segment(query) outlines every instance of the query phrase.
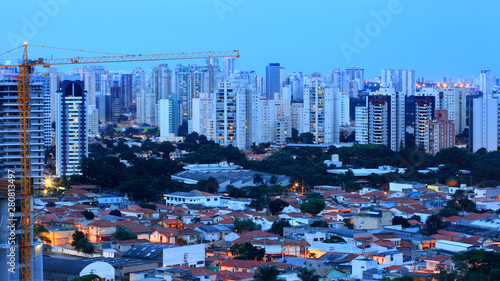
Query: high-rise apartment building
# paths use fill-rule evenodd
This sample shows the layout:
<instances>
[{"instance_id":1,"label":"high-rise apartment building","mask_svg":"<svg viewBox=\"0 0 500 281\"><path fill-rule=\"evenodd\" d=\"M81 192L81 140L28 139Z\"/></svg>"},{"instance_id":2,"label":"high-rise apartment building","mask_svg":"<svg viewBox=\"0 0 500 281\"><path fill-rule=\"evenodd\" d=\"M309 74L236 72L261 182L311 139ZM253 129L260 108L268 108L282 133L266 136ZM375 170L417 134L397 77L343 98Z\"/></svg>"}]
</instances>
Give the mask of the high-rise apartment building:
<instances>
[{"instance_id":1,"label":"high-rise apartment building","mask_svg":"<svg viewBox=\"0 0 500 281\"><path fill-rule=\"evenodd\" d=\"M308 132L312 133L314 137L314 143L338 143L340 136L340 117L341 113L340 106L340 95L327 83L325 78L317 77L313 77L307 86L304 91L304 101L302 127L303 131L298 133Z\"/></svg>"},{"instance_id":2,"label":"high-rise apartment building","mask_svg":"<svg viewBox=\"0 0 500 281\"><path fill-rule=\"evenodd\" d=\"M43 101L44 105L43 106L44 124L43 128L44 132L44 144L46 148L50 147L52 144L53 131L52 126L52 118L51 113L52 107L51 92L51 88L50 86L51 80L49 76L46 76L42 73L37 73L31 76L31 82L34 83L41 84L43 88Z\"/></svg>"},{"instance_id":3,"label":"high-rise apartment building","mask_svg":"<svg viewBox=\"0 0 500 281\"><path fill-rule=\"evenodd\" d=\"M488 151L493 151L497 150L500 144L500 98L496 97L483 97L479 98L473 99L473 104L471 112L471 118L472 122L470 138L471 142L469 145L472 149L472 153L484 147Z\"/></svg>"},{"instance_id":4,"label":"high-rise apartment building","mask_svg":"<svg viewBox=\"0 0 500 281\"><path fill-rule=\"evenodd\" d=\"M212 94L204 93L200 93L199 98L194 98L192 102L193 104L193 116L191 124L189 133L196 132L200 135L204 135L210 140L214 140L214 133L215 111L215 101Z\"/></svg>"},{"instance_id":5,"label":"high-rise apartment building","mask_svg":"<svg viewBox=\"0 0 500 281\"><path fill-rule=\"evenodd\" d=\"M68 176L80 173L80 160L84 157L88 157L88 113L87 102L88 98L87 93L84 89L84 81L65 80L60 82L57 103L58 112L56 126L56 134L57 138L56 145L56 172L58 176Z\"/></svg>"},{"instance_id":6,"label":"high-rise apartment building","mask_svg":"<svg viewBox=\"0 0 500 281\"><path fill-rule=\"evenodd\" d=\"M466 127L466 104L467 90L464 86L456 86L452 84L440 84L439 86L422 88L422 91L417 93L416 95L421 96L434 96L435 100L435 109L444 110L448 110L448 115L451 120L455 122L455 133L458 134L462 132Z\"/></svg>"},{"instance_id":7,"label":"high-rise apartment building","mask_svg":"<svg viewBox=\"0 0 500 281\"><path fill-rule=\"evenodd\" d=\"M491 70L481 70L480 77L480 91L483 93L483 97L486 97L492 93L493 79L492 75Z\"/></svg>"},{"instance_id":8,"label":"high-rise apartment building","mask_svg":"<svg viewBox=\"0 0 500 281\"><path fill-rule=\"evenodd\" d=\"M381 88L379 93L371 93L368 97L367 107L368 121L368 143L375 144L385 145L394 151L398 151L404 148L405 142L405 98L404 94L395 91L391 88Z\"/></svg>"},{"instance_id":9,"label":"high-rise apartment building","mask_svg":"<svg viewBox=\"0 0 500 281\"><path fill-rule=\"evenodd\" d=\"M356 107L355 108L355 141L360 144L368 144L368 107L366 106L358 106Z\"/></svg>"},{"instance_id":10,"label":"high-rise apartment building","mask_svg":"<svg viewBox=\"0 0 500 281\"><path fill-rule=\"evenodd\" d=\"M434 155L442 149L453 147L455 146L455 123L451 120L448 119L448 114L447 110L434 110L434 120L428 120L425 133L426 137L423 144L427 153Z\"/></svg>"},{"instance_id":11,"label":"high-rise apartment building","mask_svg":"<svg viewBox=\"0 0 500 281\"><path fill-rule=\"evenodd\" d=\"M168 99L172 92L171 88L172 80L172 73L167 64L161 64L151 69L151 90L155 95L157 100L164 99ZM144 81L138 80L142 83Z\"/></svg>"},{"instance_id":12,"label":"high-rise apartment building","mask_svg":"<svg viewBox=\"0 0 500 281\"><path fill-rule=\"evenodd\" d=\"M382 69L381 74L381 83L384 87L389 88L393 88L395 91L404 93L407 96L411 96L415 95L416 91L416 79L415 70L387 69Z\"/></svg>"},{"instance_id":13,"label":"high-rise apartment building","mask_svg":"<svg viewBox=\"0 0 500 281\"><path fill-rule=\"evenodd\" d=\"M429 121L433 119L434 115L435 107L435 96L414 96L415 102L414 116L415 120L414 129L415 142L418 148L420 146L425 146L428 141L428 131ZM446 118L448 118L448 114L446 112Z\"/></svg>"},{"instance_id":14,"label":"high-rise apartment building","mask_svg":"<svg viewBox=\"0 0 500 281\"><path fill-rule=\"evenodd\" d=\"M19 176L21 172L20 155L20 113L18 105L18 88L17 73L10 73L0 74L0 175L6 179L9 170L13 171ZM44 150L44 87L42 83L36 82L31 83L30 98L31 111L30 116L30 145L31 175L35 189L39 189L43 188L43 181L44 161L45 157Z\"/></svg>"},{"instance_id":15,"label":"high-rise apartment building","mask_svg":"<svg viewBox=\"0 0 500 281\"><path fill-rule=\"evenodd\" d=\"M178 130L178 108L177 99L175 95L171 95L168 99L160 99L158 103L158 119L159 117L158 123L160 131L160 137L168 137L172 135L177 136Z\"/></svg>"},{"instance_id":16,"label":"high-rise apartment building","mask_svg":"<svg viewBox=\"0 0 500 281\"><path fill-rule=\"evenodd\" d=\"M142 124L155 125L156 123L156 94L149 90L144 89L140 91L140 95L137 98L137 118L138 122Z\"/></svg>"}]
</instances>

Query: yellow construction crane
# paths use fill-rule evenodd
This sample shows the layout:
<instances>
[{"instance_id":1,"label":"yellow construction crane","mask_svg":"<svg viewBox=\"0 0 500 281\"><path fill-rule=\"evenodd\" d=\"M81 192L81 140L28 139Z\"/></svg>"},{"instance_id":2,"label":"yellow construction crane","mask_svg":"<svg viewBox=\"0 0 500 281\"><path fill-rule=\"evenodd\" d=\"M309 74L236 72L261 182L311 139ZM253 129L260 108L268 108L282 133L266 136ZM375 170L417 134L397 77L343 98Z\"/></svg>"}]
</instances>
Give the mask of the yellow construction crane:
<instances>
[{"instance_id":1,"label":"yellow construction crane","mask_svg":"<svg viewBox=\"0 0 500 281\"><path fill-rule=\"evenodd\" d=\"M4 65L0 65L0 67L19 67L18 82L18 104L20 112L20 142L21 150L20 154L21 170L19 195L21 199L21 242L19 246L21 253L22 280L27 281L32 280L32 253L31 249L32 245L32 219L31 214L32 204L31 197L33 194L33 186L30 175L31 168L30 161L30 75L36 66L40 66L49 67L53 65L87 64L96 63L128 62L147 61L192 59L232 57L239 57L239 51L193 52L180 53L135 55L125 54L125 55L103 52L96 52L107 54L106 56L92 57L79 57L67 58L45 59L41 58L33 60L28 59L28 43L22 45L0 55L0 56L11 52L18 49L23 49L23 55L20 64ZM88 51L71 49L64 49L75 51L92 52ZM31 46L49 48L53 47L30 45ZM53 48L55 49L63 49L65 48Z\"/></svg>"}]
</instances>

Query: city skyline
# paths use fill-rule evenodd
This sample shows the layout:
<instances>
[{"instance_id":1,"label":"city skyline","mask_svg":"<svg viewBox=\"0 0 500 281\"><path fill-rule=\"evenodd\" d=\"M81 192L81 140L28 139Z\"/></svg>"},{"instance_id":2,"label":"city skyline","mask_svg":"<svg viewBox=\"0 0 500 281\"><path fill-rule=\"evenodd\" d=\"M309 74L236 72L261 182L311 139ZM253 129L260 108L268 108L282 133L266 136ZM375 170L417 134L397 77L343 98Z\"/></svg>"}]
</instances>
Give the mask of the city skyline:
<instances>
[{"instance_id":1,"label":"city skyline","mask_svg":"<svg viewBox=\"0 0 500 281\"><path fill-rule=\"evenodd\" d=\"M139 4L128 4L135 14L128 16L115 7L116 3L100 3L96 6L93 1L81 3L75 1L47 0L25 9L14 3L3 4L10 12L0 20L3 26L10 26L0 32L0 44L5 51L26 40L31 44L132 54L161 53L215 50L240 50L241 56L236 62L236 69L252 70L263 76L268 63L280 63L289 73L297 71L326 75L333 67L346 68L352 66L358 66L365 69L367 79L380 74L381 68L414 69L418 76L438 81L447 76L456 81L460 77L476 77L481 70L490 69L495 73L495 65L500 59L495 56L494 39L488 37L484 40L471 40L467 38L480 30L482 34L493 34L495 26L482 21L492 16L498 3L491 1L487 4L472 6L465 1L456 2L448 1L432 2L433 9L427 9L429 1L411 1L395 0L383 2L350 1L324 1L313 3L275 1L271 3L260 1L233 1L219 0L199 3L195 6L188 2L168 3L168 9L164 14L165 3L155 2L147 6ZM41 50L32 51L31 57L55 57L78 56L82 53ZM100 19L92 21L73 21L80 15L92 15ZM110 65L109 69L133 69L131 64ZM470 16L461 20L457 15L466 8ZM148 69L157 63L142 63L141 67ZM4 58L18 59L20 55L15 53ZM193 60L192 64L202 64Z\"/></svg>"}]
</instances>

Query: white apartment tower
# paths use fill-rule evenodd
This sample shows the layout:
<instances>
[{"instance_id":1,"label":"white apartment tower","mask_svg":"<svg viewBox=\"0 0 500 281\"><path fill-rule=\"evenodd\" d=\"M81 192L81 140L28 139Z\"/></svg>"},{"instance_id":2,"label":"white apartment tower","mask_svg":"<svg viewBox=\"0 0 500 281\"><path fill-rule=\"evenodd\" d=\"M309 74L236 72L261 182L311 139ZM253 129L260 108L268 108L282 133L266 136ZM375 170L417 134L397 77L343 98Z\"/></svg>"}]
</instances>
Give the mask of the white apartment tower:
<instances>
[{"instance_id":1,"label":"white apartment tower","mask_svg":"<svg viewBox=\"0 0 500 281\"><path fill-rule=\"evenodd\" d=\"M485 97L473 99L473 106L471 111L472 115L472 125L471 129L472 143L472 151L475 152L479 149L484 148L488 151L493 151L497 150L500 143L500 98L488 98Z\"/></svg>"},{"instance_id":2,"label":"white apartment tower","mask_svg":"<svg viewBox=\"0 0 500 281\"><path fill-rule=\"evenodd\" d=\"M208 140L214 140L214 131L215 109L215 101L213 97L213 94L211 95L207 93L200 93L199 98L194 98L192 102L193 108L193 115L190 128L192 130L188 133L196 132L200 135L205 135Z\"/></svg>"},{"instance_id":3,"label":"white apartment tower","mask_svg":"<svg viewBox=\"0 0 500 281\"><path fill-rule=\"evenodd\" d=\"M480 77L480 91L483 93L483 97L486 97L492 93L493 79L492 75L491 70L481 70Z\"/></svg>"},{"instance_id":4,"label":"white apartment tower","mask_svg":"<svg viewBox=\"0 0 500 281\"><path fill-rule=\"evenodd\" d=\"M325 79L320 77L312 77L310 83L304 90L304 104L303 111L302 130L298 133L311 132L314 136L314 141L316 144L323 143L338 143L340 135L340 102L339 93L329 86Z\"/></svg>"}]
</instances>

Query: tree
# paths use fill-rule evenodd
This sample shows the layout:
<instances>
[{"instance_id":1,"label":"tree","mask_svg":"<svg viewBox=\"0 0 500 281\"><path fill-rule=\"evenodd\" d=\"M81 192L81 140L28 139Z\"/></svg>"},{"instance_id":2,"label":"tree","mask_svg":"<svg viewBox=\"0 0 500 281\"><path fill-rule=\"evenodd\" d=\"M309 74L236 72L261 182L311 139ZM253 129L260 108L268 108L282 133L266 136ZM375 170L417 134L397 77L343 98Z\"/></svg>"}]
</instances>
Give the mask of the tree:
<instances>
[{"instance_id":1,"label":"tree","mask_svg":"<svg viewBox=\"0 0 500 281\"><path fill-rule=\"evenodd\" d=\"M258 273L254 275L254 280L259 281L274 281L278 280L277 277L279 275L279 271L275 265L271 266L265 265L259 269Z\"/></svg>"},{"instance_id":2,"label":"tree","mask_svg":"<svg viewBox=\"0 0 500 281\"><path fill-rule=\"evenodd\" d=\"M179 246L183 246L187 245L187 241L186 240L182 238L178 238L176 242L176 245Z\"/></svg>"},{"instance_id":3,"label":"tree","mask_svg":"<svg viewBox=\"0 0 500 281\"><path fill-rule=\"evenodd\" d=\"M81 213L84 217L85 215L86 220L93 220L95 216L93 212L89 210L84 210L86 211L82 211Z\"/></svg>"},{"instance_id":4,"label":"tree","mask_svg":"<svg viewBox=\"0 0 500 281\"><path fill-rule=\"evenodd\" d=\"M46 207L56 207L56 206L55 202L48 202L46 205Z\"/></svg>"},{"instance_id":5,"label":"tree","mask_svg":"<svg viewBox=\"0 0 500 281\"><path fill-rule=\"evenodd\" d=\"M111 210L109 214L110 215L121 217L121 213L120 210L116 209L112 210Z\"/></svg>"},{"instance_id":6,"label":"tree","mask_svg":"<svg viewBox=\"0 0 500 281\"><path fill-rule=\"evenodd\" d=\"M269 230L270 233L273 233L278 235L283 236L283 231L284 227L289 227L291 226L289 222L285 219L282 219L274 221L270 229Z\"/></svg>"},{"instance_id":7,"label":"tree","mask_svg":"<svg viewBox=\"0 0 500 281\"><path fill-rule=\"evenodd\" d=\"M430 236L431 235L436 234L438 230L442 228L443 226L443 222L440 216L438 215L430 215L432 216L428 217L425 224L426 224L426 229Z\"/></svg>"},{"instance_id":8,"label":"tree","mask_svg":"<svg viewBox=\"0 0 500 281\"><path fill-rule=\"evenodd\" d=\"M144 202L139 205L142 208L144 208L156 211L157 209L156 205L154 204L146 203Z\"/></svg>"},{"instance_id":9,"label":"tree","mask_svg":"<svg viewBox=\"0 0 500 281\"><path fill-rule=\"evenodd\" d=\"M90 281L101 280L99 276L95 274L89 274L85 275L78 277L74 279L71 280L73 281Z\"/></svg>"},{"instance_id":10,"label":"tree","mask_svg":"<svg viewBox=\"0 0 500 281\"><path fill-rule=\"evenodd\" d=\"M122 241L120 240L124 240L137 239L137 235L133 233L127 229L125 229L121 228L123 229L118 229L118 230L114 232L112 236L116 239Z\"/></svg>"},{"instance_id":11,"label":"tree","mask_svg":"<svg viewBox=\"0 0 500 281\"><path fill-rule=\"evenodd\" d=\"M413 215L409 220L415 220L419 222L421 222L421 217L417 215Z\"/></svg>"},{"instance_id":12,"label":"tree","mask_svg":"<svg viewBox=\"0 0 500 281\"><path fill-rule=\"evenodd\" d=\"M51 240L47 237L41 234L43 233L47 233L49 232L45 226L41 224L35 224L33 230L35 238L37 238L41 239L44 243L48 244L51 243Z\"/></svg>"},{"instance_id":13,"label":"tree","mask_svg":"<svg viewBox=\"0 0 500 281\"><path fill-rule=\"evenodd\" d=\"M304 133L301 133L299 136L299 141L304 144L313 144L314 140L314 135L312 133L308 132Z\"/></svg>"},{"instance_id":14,"label":"tree","mask_svg":"<svg viewBox=\"0 0 500 281\"><path fill-rule=\"evenodd\" d=\"M308 194L305 199L300 206L300 210L304 213L307 213L311 215L315 216L321 212L325 207L326 206L325 201L323 197L320 193L313 192L309 194Z\"/></svg>"},{"instance_id":15,"label":"tree","mask_svg":"<svg viewBox=\"0 0 500 281\"><path fill-rule=\"evenodd\" d=\"M230 252L234 255L236 255L235 259L246 260L260 260L264 257L265 253L265 249L264 248L260 249L255 246L254 246L249 242L247 242L243 244L237 243L232 246L231 245Z\"/></svg>"},{"instance_id":16,"label":"tree","mask_svg":"<svg viewBox=\"0 0 500 281\"><path fill-rule=\"evenodd\" d=\"M264 181L261 175L259 174L255 174L254 177L254 183L255 185L259 184L263 184L264 182Z\"/></svg>"},{"instance_id":17,"label":"tree","mask_svg":"<svg viewBox=\"0 0 500 281\"><path fill-rule=\"evenodd\" d=\"M328 227L328 223L324 220L318 220L314 221L314 222L310 224L310 227Z\"/></svg>"},{"instance_id":18,"label":"tree","mask_svg":"<svg viewBox=\"0 0 500 281\"><path fill-rule=\"evenodd\" d=\"M280 199L276 199L276 200L271 201L268 206L270 211L272 215L276 215L280 213L284 208L289 206L289 203L286 202Z\"/></svg>"},{"instance_id":19,"label":"tree","mask_svg":"<svg viewBox=\"0 0 500 281\"><path fill-rule=\"evenodd\" d=\"M395 225L400 225L405 228L407 228L411 226L407 219L400 216L395 216L393 219L392 224Z\"/></svg>"},{"instance_id":20,"label":"tree","mask_svg":"<svg viewBox=\"0 0 500 281\"><path fill-rule=\"evenodd\" d=\"M71 246L76 247L76 246L80 240L85 238L85 234L83 232L76 230L75 233L72 234L73 241L71 242Z\"/></svg>"},{"instance_id":21,"label":"tree","mask_svg":"<svg viewBox=\"0 0 500 281\"><path fill-rule=\"evenodd\" d=\"M491 251L479 250L471 250L469 251L455 255L452 259L455 265L456 272L459 276L464 277L463 280L499 280L500 274L499 267L500 269L500 253Z\"/></svg>"},{"instance_id":22,"label":"tree","mask_svg":"<svg viewBox=\"0 0 500 281\"><path fill-rule=\"evenodd\" d=\"M331 236L331 237L325 240L324 239L324 243L341 243L346 242L342 237L334 235Z\"/></svg>"},{"instance_id":23,"label":"tree","mask_svg":"<svg viewBox=\"0 0 500 281\"><path fill-rule=\"evenodd\" d=\"M197 185L197 189L201 191L202 191L215 194L219 192L219 186L217 178L213 177L210 177L206 180L202 180L198 181Z\"/></svg>"},{"instance_id":24,"label":"tree","mask_svg":"<svg viewBox=\"0 0 500 281\"><path fill-rule=\"evenodd\" d=\"M349 229L353 229L354 228L353 221L351 219L347 218L345 218L344 220L343 218L344 226Z\"/></svg>"},{"instance_id":25,"label":"tree","mask_svg":"<svg viewBox=\"0 0 500 281\"><path fill-rule=\"evenodd\" d=\"M250 219L243 219L235 218L234 223L234 227L236 232L242 233L261 229L261 227L262 226L258 225Z\"/></svg>"},{"instance_id":26,"label":"tree","mask_svg":"<svg viewBox=\"0 0 500 281\"><path fill-rule=\"evenodd\" d=\"M441 209L439 213L440 216L445 217L457 216L459 214L458 210L457 210L454 208L444 207L446 208Z\"/></svg>"},{"instance_id":27,"label":"tree","mask_svg":"<svg viewBox=\"0 0 500 281\"><path fill-rule=\"evenodd\" d=\"M297 270L297 275L300 280L305 281L319 281L319 276L315 274L316 270L307 268L308 267L302 267Z\"/></svg>"}]
</instances>

